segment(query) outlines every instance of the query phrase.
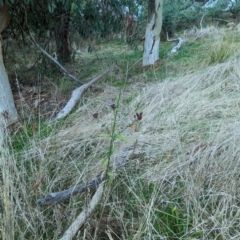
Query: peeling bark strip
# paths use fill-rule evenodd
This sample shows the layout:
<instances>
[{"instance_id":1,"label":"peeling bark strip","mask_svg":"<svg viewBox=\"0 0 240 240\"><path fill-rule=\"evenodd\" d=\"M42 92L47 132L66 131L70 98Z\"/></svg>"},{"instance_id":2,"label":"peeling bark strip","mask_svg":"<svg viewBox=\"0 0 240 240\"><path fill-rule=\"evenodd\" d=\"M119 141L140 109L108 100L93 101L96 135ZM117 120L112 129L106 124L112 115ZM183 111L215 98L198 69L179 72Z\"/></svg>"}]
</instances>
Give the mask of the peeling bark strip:
<instances>
[{"instance_id":1,"label":"peeling bark strip","mask_svg":"<svg viewBox=\"0 0 240 240\"><path fill-rule=\"evenodd\" d=\"M155 39L153 39L152 47L150 53L151 55L152 53L152 51L155 43Z\"/></svg>"}]
</instances>

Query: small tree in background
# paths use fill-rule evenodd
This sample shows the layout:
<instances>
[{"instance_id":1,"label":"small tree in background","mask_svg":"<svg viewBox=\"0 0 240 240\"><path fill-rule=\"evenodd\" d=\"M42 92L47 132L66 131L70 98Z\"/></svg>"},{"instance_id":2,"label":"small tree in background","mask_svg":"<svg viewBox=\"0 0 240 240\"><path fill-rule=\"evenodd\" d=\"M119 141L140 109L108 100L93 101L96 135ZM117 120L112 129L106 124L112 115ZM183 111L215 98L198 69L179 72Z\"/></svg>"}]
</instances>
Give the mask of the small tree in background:
<instances>
[{"instance_id":1,"label":"small tree in background","mask_svg":"<svg viewBox=\"0 0 240 240\"><path fill-rule=\"evenodd\" d=\"M237 1L231 5L229 10L233 16L233 18L237 19L238 20L239 20L240 14L240 1Z\"/></svg>"},{"instance_id":2,"label":"small tree in background","mask_svg":"<svg viewBox=\"0 0 240 240\"><path fill-rule=\"evenodd\" d=\"M202 4L197 2L193 2L189 0L166 0L164 1L163 22L163 33L166 34L167 32L170 37L173 36L176 31L188 29L190 25L191 26L198 25L200 21L203 14Z\"/></svg>"},{"instance_id":3,"label":"small tree in background","mask_svg":"<svg viewBox=\"0 0 240 240\"><path fill-rule=\"evenodd\" d=\"M227 11L230 1L222 0L217 0L215 4L206 8L205 7L206 17L209 18L216 18L225 19L229 17L230 17L228 11Z\"/></svg>"}]
</instances>

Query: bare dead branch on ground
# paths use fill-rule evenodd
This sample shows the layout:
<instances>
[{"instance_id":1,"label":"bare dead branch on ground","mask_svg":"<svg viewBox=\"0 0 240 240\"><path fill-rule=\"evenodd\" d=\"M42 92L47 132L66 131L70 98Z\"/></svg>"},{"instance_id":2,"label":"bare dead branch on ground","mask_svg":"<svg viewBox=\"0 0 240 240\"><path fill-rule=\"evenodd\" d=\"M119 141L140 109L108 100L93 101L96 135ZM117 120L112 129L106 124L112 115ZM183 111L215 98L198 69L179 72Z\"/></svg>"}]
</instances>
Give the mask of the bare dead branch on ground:
<instances>
[{"instance_id":1,"label":"bare dead branch on ground","mask_svg":"<svg viewBox=\"0 0 240 240\"><path fill-rule=\"evenodd\" d=\"M106 180L106 177L99 176L93 179L89 182L85 184L81 184L74 187L60 192L50 193L43 198L37 200L37 206L41 207L54 205L64 201L64 200L68 199L73 196L84 192L90 190L92 191L96 189L100 184Z\"/></svg>"},{"instance_id":2,"label":"bare dead branch on ground","mask_svg":"<svg viewBox=\"0 0 240 240\"><path fill-rule=\"evenodd\" d=\"M31 36L30 37L26 34L27 39L32 43L46 56L58 66L61 70L63 72L69 77L75 81L79 83L84 84L84 83L74 76L67 71L62 65L47 52L37 43L35 39Z\"/></svg>"},{"instance_id":3,"label":"bare dead branch on ground","mask_svg":"<svg viewBox=\"0 0 240 240\"><path fill-rule=\"evenodd\" d=\"M103 192L103 184L101 184L98 188L91 200L87 209L84 209L71 225L64 234L62 238L59 240L71 240L77 233L80 228L85 222L88 217L93 211L101 199Z\"/></svg>"},{"instance_id":4,"label":"bare dead branch on ground","mask_svg":"<svg viewBox=\"0 0 240 240\"><path fill-rule=\"evenodd\" d=\"M96 77L89 82L84 84L83 82L82 82L77 78L71 74L55 59L38 44L34 38L30 35L25 34L28 40L32 43L45 55L57 65L66 75L75 81L82 84L83 85L73 91L70 99L67 104L58 114L54 120L58 120L68 115L74 107L84 91L91 86L95 88L100 88L92 85L94 84L94 83L103 77L108 73L109 73L111 69Z\"/></svg>"},{"instance_id":5,"label":"bare dead branch on ground","mask_svg":"<svg viewBox=\"0 0 240 240\"><path fill-rule=\"evenodd\" d=\"M179 37L175 39L169 39L168 32L167 33L167 41L171 42L172 41L178 41L178 44L172 48L171 53L170 51L170 55L174 55L178 53L178 51L181 47L184 41L181 37Z\"/></svg>"},{"instance_id":6,"label":"bare dead branch on ground","mask_svg":"<svg viewBox=\"0 0 240 240\"><path fill-rule=\"evenodd\" d=\"M52 193L47 194L44 198L40 199L37 200L37 205L38 207L42 207L54 205L64 201L70 198L71 197L84 192L88 190L92 191L96 189L100 184L106 180L107 180L107 178L106 174L101 174L94 178L92 180L85 184L81 184L63 191ZM113 168L115 173L115 177L117 176L118 172L121 172L125 167L131 157L131 155L135 152L136 144L135 142L134 146L124 149L119 156L117 161L113 163Z\"/></svg>"},{"instance_id":7,"label":"bare dead branch on ground","mask_svg":"<svg viewBox=\"0 0 240 240\"><path fill-rule=\"evenodd\" d=\"M166 33L167 41L169 42L173 41L177 41L179 39L177 38L173 39L169 39L169 36L167 31Z\"/></svg>"},{"instance_id":8,"label":"bare dead branch on ground","mask_svg":"<svg viewBox=\"0 0 240 240\"><path fill-rule=\"evenodd\" d=\"M109 70L108 70L102 74L93 79L89 82L79 87L74 90L73 91L70 99L65 107L59 112L54 120L58 120L65 117L66 116L71 112L74 107L84 91L92 85L97 81L103 77L108 73L112 70L111 69Z\"/></svg>"},{"instance_id":9,"label":"bare dead branch on ground","mask_svg":"<svg viewBox=\"0 0 240 240\"><path fill-rule=\"evenodd\" d=\"M180 49L184 41L180 36L178 39L178 41L179 41L177 45L173 47L170 53L171 54L177 54L179 49Z\"/></svg>"}]
</instances>

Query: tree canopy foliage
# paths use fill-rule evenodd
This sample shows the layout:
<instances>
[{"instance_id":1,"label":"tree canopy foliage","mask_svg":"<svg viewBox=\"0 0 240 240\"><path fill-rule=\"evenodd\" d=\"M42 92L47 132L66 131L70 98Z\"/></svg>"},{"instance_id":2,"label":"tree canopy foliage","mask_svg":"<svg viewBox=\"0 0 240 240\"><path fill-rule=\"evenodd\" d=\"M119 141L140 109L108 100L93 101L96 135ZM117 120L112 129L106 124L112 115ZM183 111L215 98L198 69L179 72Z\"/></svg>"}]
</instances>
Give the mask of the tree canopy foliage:
<instances>
[{"instance_id":1,"label":"tree canopy foliage","mask_svg":"<svg viewBox=\"0 0 240 240\"><path fill-rule=\"evenodd\" d=\"M29 31L37 36L39 41L44 41L49 38L49 34L55 37L57 49L58 60L64 62L68 62L70 57L70 51L68 45L68 39L69 31L73 31L86 39L95 36L105 37L109 34L121 31L123 27L125 13L130 11L136 14L138 5L138 1L124 0L115 1L99 0L84 0L80 1L76 0L50 0L46 1L28 0L11 0L7 1L2 1L2 4L8 4L12 18L11 25L11 32L15 37L21 34L24 40L23 31Z\"/></svg>"},{"instance_id":2,"label":"tree canopy foliage","mask_svg":"<svg viewBox=\"0 0 240 240\"><path fill-rule=\"evenodd\" d=\"M32 0L1 0L0 4L4 4L8 5L12 19L10 27L10 32L14 38L24 39L24 32L32 32L43 45L51 38L55 38L58 59L61 63L70 61L69 32L73 32L78 34L84 39L88 40L94 38L108 38L109 34L119 33L123 31L126 24L126 13L131 13L138 21L142 21L142 29L146 26L147 12L147 2L140 0L133 1L131 0L74 0L48 0L44 1ZM234 18L238 18L240 10L240 1L223 0L213 1L212 7L204 7L211 1L203 0L165 0L163 11L163 32L168 32L170 35L179 30L185 29L193 25L198 25L203 16L210 18L223 18L230 15Z\"/></svg>"},{"instance_id":3,"label":"tree canopy foliage","mask_svg":"<svg viewBox=\"0 0 240 240\"><path fill-rule=\"evenodd\" d=\"M216 19L219 20L234 19L238 20L240 13L240 1L236 0L235 1L229 0L214 0L216 1L208 0L164 0L163 23L163 31L169 33L169 35L173 34L177 30L183 30L190 27L188 26L195 26L193 25L199 26L201 19L204 17L207 21Z\"/></svg>"}]
</instances>

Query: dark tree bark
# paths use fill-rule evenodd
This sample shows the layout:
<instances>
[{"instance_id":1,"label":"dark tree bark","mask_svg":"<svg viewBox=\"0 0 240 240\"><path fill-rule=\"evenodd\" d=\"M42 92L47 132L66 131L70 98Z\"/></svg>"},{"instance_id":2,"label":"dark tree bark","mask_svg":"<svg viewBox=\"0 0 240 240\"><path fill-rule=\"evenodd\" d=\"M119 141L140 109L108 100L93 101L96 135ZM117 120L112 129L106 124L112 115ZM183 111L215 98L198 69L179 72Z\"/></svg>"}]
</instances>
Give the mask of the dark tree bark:
<instances>
[{"instance_id":1,"label":"dark tree bark","mask_svg":"<svg viewBox=\"0 0 240 240\"><path fill-rule=\"evenodd\" d=\"M54 34L55 32L55 38L57 50L57 55L58 61L62 63L65 62L69 62L70 60L70 53L68 41L69 30L70 12L62 11L61 12L56 18L56 24Z\"/></svg>"},{"instance_id":2,"label":"dark tree bark","mask_svg":"<svg viewBox=\"0 0 240 240\"><path fill-rule=\"evenodd\" d=\"M151 20L153 15L155 12L155 0L149 0L148 5L148 22L149 24Z\"/></svg>"}]
</instances>

